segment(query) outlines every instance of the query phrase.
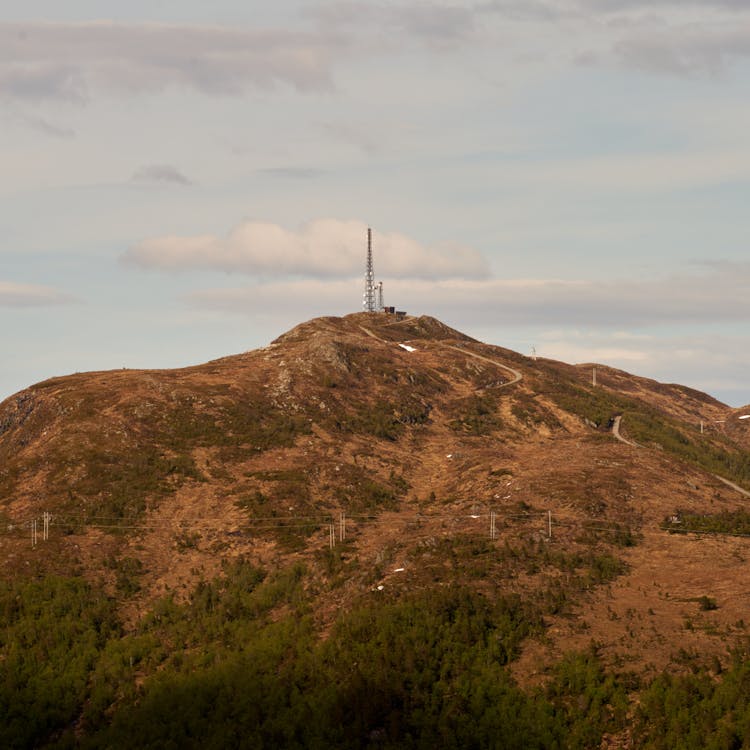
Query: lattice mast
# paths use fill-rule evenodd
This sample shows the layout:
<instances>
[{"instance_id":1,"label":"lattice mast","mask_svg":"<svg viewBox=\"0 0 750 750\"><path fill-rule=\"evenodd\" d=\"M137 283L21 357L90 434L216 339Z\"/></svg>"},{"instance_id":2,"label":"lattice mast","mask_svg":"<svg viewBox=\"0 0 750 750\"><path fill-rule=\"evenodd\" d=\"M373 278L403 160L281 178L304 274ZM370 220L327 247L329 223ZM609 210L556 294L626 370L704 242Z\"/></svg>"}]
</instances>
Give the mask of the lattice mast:
<instances>
[{"instance_id":1,"label":"lattice mast","mask_svg":"<svg viewBox=\"0 0 750 750\"><path fill-rule=\"evenodd\" d=\"M365 289L363 299L363 307L366 312L376 312L376 295L374 277L372 250L372 235L371 228L368 227L367 234L367 261L365 279Z\"/></svg>"}]
</instances>

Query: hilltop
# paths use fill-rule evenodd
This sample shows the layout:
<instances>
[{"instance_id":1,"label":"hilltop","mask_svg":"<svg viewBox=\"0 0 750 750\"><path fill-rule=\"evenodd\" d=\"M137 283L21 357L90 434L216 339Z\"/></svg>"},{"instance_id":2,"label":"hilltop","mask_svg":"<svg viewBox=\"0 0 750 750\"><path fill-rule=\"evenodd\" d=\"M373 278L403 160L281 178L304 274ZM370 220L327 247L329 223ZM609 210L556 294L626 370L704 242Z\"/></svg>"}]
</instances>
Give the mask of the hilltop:
<instances>
[{"instance_id":1,"label":"hilltop","mask_svg":"<svg viewBox=\"0 0 750 750\"><path fill-rule=\"evenodd\" d=\"M679 674L687 665L729 667L732 650L746 642L748 519L745 509L750 488L750 420L707 395L683 386L663 384L597 364L597 385L593 386L591 368L522 355L474 340L435 319L363 313L304 322L264 348L181 370L123 370L77 374L41 382L0 403L0 508L6 533L0 537L0 559L5 580L78 579L107 598L124 637L135 637L168 600L175 607L192 606L205 586L230 586L240 564L270 573L295 570L316 637L325 639L349 611L435 595L458 586L492 605L509 597L536 612L508 658L510 675L525 690L548 686L560 654L594 648L604 670L635 675L641 687L665 670ZM274 621L284 618L296 605L284 598L267 610ZM41 540L42 513L51 513L48 540ZM38 518L39 539L32 549L28 525ZM136 681L151 674L145 666Z\"/></svg>"}]
</instances>

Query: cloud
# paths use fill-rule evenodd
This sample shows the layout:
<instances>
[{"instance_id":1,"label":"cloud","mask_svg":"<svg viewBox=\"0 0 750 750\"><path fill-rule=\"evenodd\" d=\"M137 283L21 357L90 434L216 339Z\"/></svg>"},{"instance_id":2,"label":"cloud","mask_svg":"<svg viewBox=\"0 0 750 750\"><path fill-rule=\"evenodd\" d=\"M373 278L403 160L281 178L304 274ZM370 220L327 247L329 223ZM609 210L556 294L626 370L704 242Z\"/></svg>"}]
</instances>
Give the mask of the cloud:
<instances>
[{"instance_id":1,"label":"cloud","mask_svg":"<svg viewBox=\"0 0 750 750\"><path fill-rule=\"evenodd\" d=\"M102 91L124 94L152 93L171 88L186 89L213 95L240 95L249 90L288 86L303 92L331 90L334 66L353 55L378 59L409 48L415 39L433 53L482 45L513 55L515 63L529 56L517 48L525 44L536 56L540 33L548 29L559 42L546 39L545 55L597 60L606 49L627 66L672 73L716 70L750 53L748 26L736 22L746 9L745 0L696 0L681 4L627 0L565 2L548 0L490 0L471 4L447 3L327 3L302 14L313 26L296 30L144 23L86 22L0 22L0 97L32 101L58 99L82 105ZM531 33L513 34L512 24L529 24Z\"/></svg>"},{"instance_id":2,"label":"cloud","mask_svg":"<svg viewBox=\"0 0 750 750\"><path fill-rule=\"evenodd\" d=\"M561 60L592 66L613 60L627 68L675 75L714 74L750 55L750 8L746 0L551 0L478 0L473 3L418 3L408 0L395 0L389 3L362 3L340 0L319 5L306 13L322 28L335 28L352 38L359 33L360 46L372 55L385 55L412 47L415 40L432 52L486 48L502 55L511 67L527 66L540 61L558 68Z\"/></svg>"},{"instance_id":3,"label":"cloud","mask_svg":"<svg viewBox=\"0 0 750 750\"><path fill-rule=\"evenodd\" d=\"M733 182L745 182L750 171L750 154L745 150L734 150L724 144L712 144L711 148L697 148L685 150L599 154L516 163L509 159L503 166L503 175L514 185L531 187L538 185L563 192L571 189L596 191L599 195L603 192L629 192L642 195L646 192L670 192Z\"/></svg>"},{"instance_id":4,"label":"cloud","mask_svg":"<svg viewBox=\"0 0 750 750\"><path fill-rule=\"evenodd\" d=\"M262 174L283 179L306 180L319 178L325 174L325 170L313 168L287 167L273 167L257 170Z\"/></svg>"},{"instance_id":5,"label":"cloud","mask_svg":"<svg viewBox=\"0 0 750 750\"><path fill-rule=\"evenodd\" d=\"M47 286L31 285L0 281L0 307L39 307L72 303L74 298L67 294Z\"/></svg>"},{"instance_id":6,"label":"cloud","mask_svg":"<svg viewBox=\"0 0 750 750\"><path fill-rule=\"evenodd\" d=\"M48 99L59 99L79 104L85 103L89 98L88 85L86 80L80 72L61 61L54 63L39 61L29 64L19 64L4 58L0 51L0 94L6 97L33 101ZM4 36L0 26L0 46Z\"/></svg>"},{"instance_id":7,"label":"cloud","mask_svg":"<svg viewBox=\"0 0 750 750\"><path fill-rule=\"evenodd\" d=\"M213 236L183 237L169 236L146 240L125 253L122 260L132 265L169 271L198 269L243 273L268 277L296 277L343 278L364 272L367 225L361 222L320 219L306 224L298 231L290 231L276 224L249 221L238 225L225 239ZM402 234L376 231L373 237L376 276L424 279L459 278L469 279L486 277L489 273L487 263L478 252L465 246L446 244L428 247Z\"/></svg>"},{"instance_id":8,"label":"cloud","mask_svg":"<svg viewBox=\"0 0 750 750\"><path fill-rule=\"evenodd\" d=\"M320 131L337 142L350 145L362 151L366 154L372 156L382 149L383 143L386 137L383 131L383 126L379 124L376 132L370 127L345 123L326 122L320 124Z\"/></svg>"},{"instance_id":9,"label":"cloud","mask_svg":"<svg viewBox=\"0 0 750 750\"><path fill-rule=\"evenodd\" d=\"M401 8L399 12L391 15L389 21L407 34L423 38L434 44L442 45L470 39L475 27L475 14L472 9L461 6L433 3L426 5L409 4Z\"/></svg>"},{"instance_id":10,"label":"cloud","mask_svg":"<svg viewBox=\"0 0 750 750\"><path fill-rule=\"evenodd\" d=\"M363 283L358 279L321 280L317 279L297 279L249 285L245 287L199 290L186 295L184 300L189 307L201 310L208 310L241 315L266 316L288 320L287 325L294 325L302 320L321 315L341 315L362 310L361 302Z\"/></svg>"},{"instance_id":11,"label":"cloud","mask_svg":"<svg viewBox=\"0 0 750 750\"><path fill-rule=\"evenodd\" d=\"M747 10L747 0L607 0L578 0L578 8L594 12L627 11L650 11L656 8L696 8L706 10L719 10L742 11Z\"/></svg>"},{"instance_id":12,"label":"cloud","mask_svg":"<svg viewBox=\"0 0 750 750\"><path fill-rule=\"evenodd\" d=\"M69 140L76 137L76 132L72 129L49 121L41 117L29 115L20 115L15 119L20 124L45 135L53 138Z\"/></svg>"},{"instance_id":13,"label":"cloud","mask_svg":"<svg viewBox=\"0 0 750 750\"><path fill-rule=\"evenodd\" d=\"M570 328L595 327L619 330L618 347L625 341L624 332L657 326L697 326L726 323L742 323L750 317L750 264L730 264L719 271L644 281L574 281L547 279L410 279L386 277L385 288L387 302L416 313L427 313L468 325L559 326ZM255 284L247 288L206 290L189 297L190 304L244 314L254 314L259 306L285 308L289 305L302 310L314 300L323 299L330 310L357 311L363 281L358 277L331 281L316 279L283 280Z\"/></svg>"},{"instance_id":14,"label":"cloud","mask_svg":"<svg viewBox=\"0 0 750 750\"><path fill-rule=\"evenodd\" d=\"M331 61L341 50L341 41L320 31L316 34L283 30L262 30L158 24L125 24L110 22L65 23L0 23L0 95L13 98L36 99L56 98L78 103L86 102L96 88L134 93L159 91L168 87L191 88L205 93L237 95L251 88L271 89L283 83L302 91L328 89L331 85Z\"/></svg>"},{"instance_id":15,"label":"cloud","mask_svg":"<svg viewBox=\"0 0 750 750\"><path fill-rule=\"evenodd\" d=\"M680 276L643 282L630 280L614 281L523 280L514 282L498 280L471 282L439 282L433 290L418 290L420 301L434 299L450 313L479 320L485 315L517 325L547 325L555 321L567 326L646 327L657 325L684 325L744 321L750 316L750 298L747 294L750 277L713 274L704 276Z\"/></svg>"},{"instance_id":16,"label":"cloud","mask_svg":"<svg viewBox=\"0 0 750 750\"><path fill-rule=\"evenodd\" d=\"M478 338L529 354L534 345L538 355L568 362L598 362L670 383L676 381L708 392L735 405L749 402L746 372L750 366L750 335L730 335L732 328L741 330L750 312L746 291L750 286L750 263L690 277L683 276L644 282L574 282L555 280L467 280L424 281L385 280L385 302L416 315L430 314ZM257 323L279 331L318 315L340 315L361 311L362 278L328 280L314 279L281 280L232 288L206 289L189 294L184 302L193 309L249 317Z\"/></svg>"},{"instance_id":17,"label":"cloud","mask_svg":"<svg viewBox=\"0 0 750 750\"><path fill-rule=\"evenodd\" d=\"M339 0L319 5L306 12L324 28L360 29L378 32L391 39L396 35L420 40L429 46L444 47L469 41L474 35L477 17L481 12L478 6L437 3L418 3L412 2L387 4L354 2L350 0Z\"/></svg>"},{"instance_id":18,"label":"cloud","mask_svg":"<svg viewBox=\"0 0 750 750\"><path fill-rule=\"evenodd\" d=\"M704 335L700 332L663 332L658 335L630 341L617 341L618 346L613 346L614 334L606 330L576 330L542 332L535 339L537 355L573 363L603 363L642 375L670 382L677 381L715 395L735 405L746 404L750 398L746 374L750 365L750 336Z\"/></svg>"},{"instance_id":19,"label":"cloud","mask_svg":"<svg viewBox=\"0 0 750 750\"><path fill-rule=\"evenodd\" d=\"M721 72L732 62L737 59L750 57L750 27L728 22L723 24L713 24L697 23L644 30L626 37L615 44L614 53L626 65L649 71L679 75L688 75L696 73L716 75Z\"/></svg>"},{"instance_id":20,"label":"cloud","mask_svg":"<svg viewBox=\"0 0 750 750\"><path fill-rule=\"evenodd\" d=\"M606 51L625 67L650 72L683 76L720 74L734 63L750 57L750 5L744 0L629 0L579 0L580 19L591 27L595 24L602 42L599 52ZM580 58L598 60L600 55L583 53Z\"/></svg>"},{"instance_id":21,"label":"cloud","mask_svg":"<svg viewBox=\"0 0 750 750\"><path fill-rule=\"evenodd\" d=\"M167 183L179 185L188 186L193 183L176 168L170 165L163 165L153 164L141 167L134 173L132 180L136 182L159 183Z\"/></svg>"}]
</instances>

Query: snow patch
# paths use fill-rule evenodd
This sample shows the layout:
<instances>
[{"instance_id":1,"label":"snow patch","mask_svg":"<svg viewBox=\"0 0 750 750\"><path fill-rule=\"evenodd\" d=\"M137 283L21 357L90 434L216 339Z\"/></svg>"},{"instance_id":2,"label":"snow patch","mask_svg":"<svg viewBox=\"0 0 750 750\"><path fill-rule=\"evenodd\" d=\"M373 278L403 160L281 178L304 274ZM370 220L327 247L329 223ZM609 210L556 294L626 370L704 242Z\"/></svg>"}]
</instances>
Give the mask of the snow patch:
<instances>
[{"instance_id":1,"label":"snow patch","mask_svg":"<svg viewBox=\"0 0 750 750\"><path fill-rule=\"evenodd\" d=\"M750 414L746 415L742 415L737 418L741 419L739 420L750 419Z\"/></svg>"},{"instance_id":2,"label":"snow patch","mask_svg":"<svg viewBox=\"0 0 750 750\"><path fill-rule=\"evenodd\" d=\"M402 348L408 352L413 352L417 351L415 348L405 344L399 344L398 346Z\"/></svg>"}]
</instances>

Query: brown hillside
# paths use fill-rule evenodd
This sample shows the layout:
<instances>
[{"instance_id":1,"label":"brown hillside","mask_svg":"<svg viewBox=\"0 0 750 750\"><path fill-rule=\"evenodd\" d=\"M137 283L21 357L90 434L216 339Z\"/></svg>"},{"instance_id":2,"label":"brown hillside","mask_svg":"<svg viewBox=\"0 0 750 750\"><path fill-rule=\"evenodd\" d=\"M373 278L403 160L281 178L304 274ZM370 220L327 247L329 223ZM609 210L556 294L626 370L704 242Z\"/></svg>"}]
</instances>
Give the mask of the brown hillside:
<instances>
[{"instance_id":1,"label":"brown hillside","mask_svg":"<svg viewBox=\"0 0 750 750\"><path fill-rule=\"evenodd\" d=\"M320 625L364 597L441 586L458 579L487 593L514 591L549 602L545 638L529 642L515 669L522 682L542 677L554 654L595 641L613 665L642 673L678 663L685 650L724 659L737 640L745 637L750 539L727 534L671 534L662 527L667 518L693 513L712 516L745 508L749 420L706 395L678 385L664 385L598 364L596 389L591 384L591 368L527 357L473 340L430 317L397 319L380 313L311 320L284 334L266 348L179 370L125 370L72 375L38 383L0 404L0 501L5 531L0 540L4 576L39 570L73 571L105 583L131 624L165 591L185 596L200 579L221 575L223 561L243 555L269 566L301 558L317 572ZM41 542L43 512L52 514L49 539ZM610 428L620 415L622 436L636 445L618 441ZM38 518L39 542L32 549L29 523ZM710 597L716 609L700 609L700 597ZM337 542L329 549L331 523Z\"/></svg>"}]
</instances>

